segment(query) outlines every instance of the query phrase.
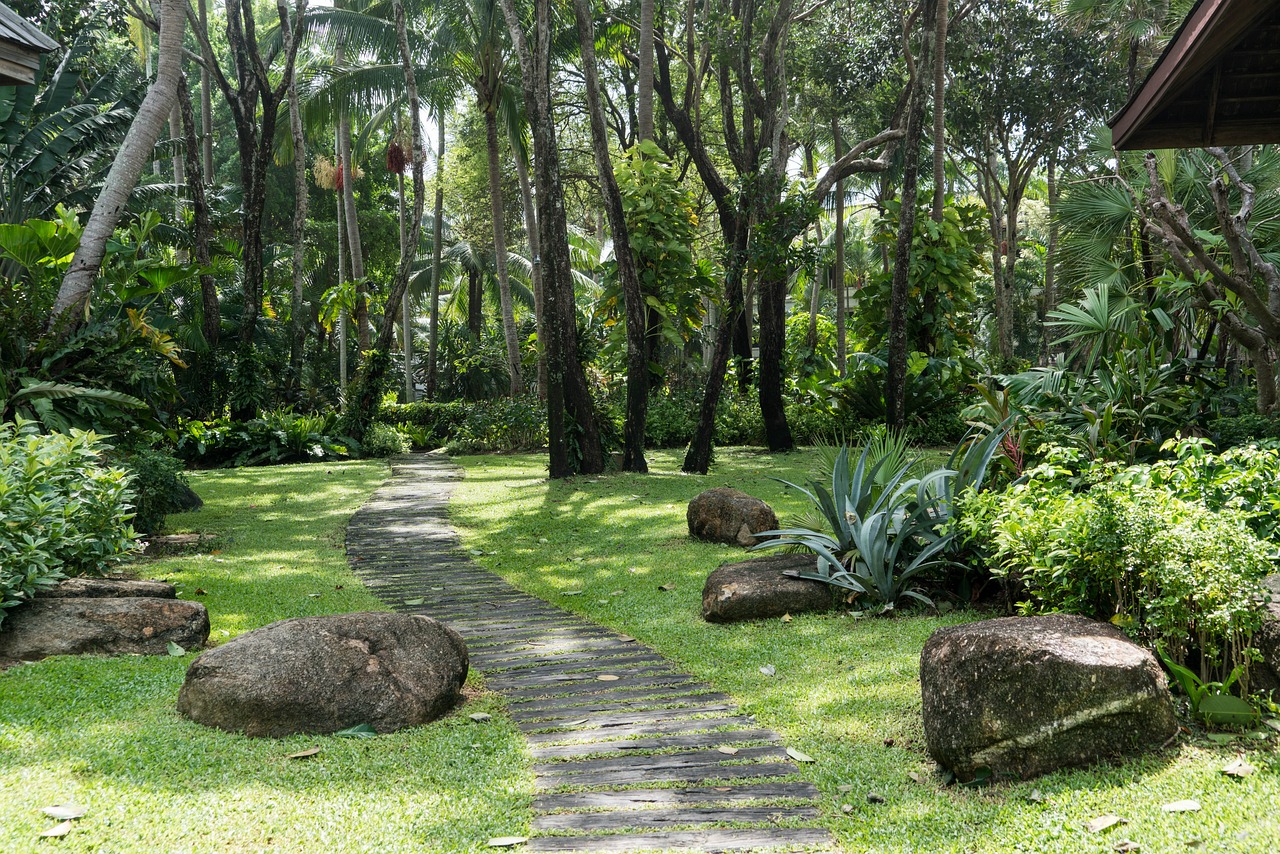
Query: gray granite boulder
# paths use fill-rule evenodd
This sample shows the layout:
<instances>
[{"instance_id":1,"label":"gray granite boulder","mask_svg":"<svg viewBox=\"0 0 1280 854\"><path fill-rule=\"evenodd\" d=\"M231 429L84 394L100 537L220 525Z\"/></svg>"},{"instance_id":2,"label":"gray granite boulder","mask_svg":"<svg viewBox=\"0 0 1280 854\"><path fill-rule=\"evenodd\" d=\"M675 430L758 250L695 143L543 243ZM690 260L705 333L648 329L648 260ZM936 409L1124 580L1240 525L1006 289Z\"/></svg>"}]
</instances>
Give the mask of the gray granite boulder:
<instances>
[{"instance_id":1,"label":"gray granite boulder","mask_svg":"<svg viewBox=\"0 0 1280 854\"><path fill-rule=\"evenodd\" d=\"M299 732L328 733L366 723L382 734L429 722L446 714L458 701L468 670L468 654L462 638L452 629L428 617L377 612L363 612L289 619L244 634L199 656L191 665L177 699L180 712L198 723L251 736L277 737Z\"/></svg>"},{"instance_id":2,"label":"gray granite boulder","mask_svg":"<svg viewBox=\"0 0 1280 854\"><path fill-rule=\"evenodd\" d=\"M165 655L170 641L188 650L207 642L210 628L207 611L202 604L178 599L142 595L88 596L52 596L35 599L12 609L0 627L0 658L31 661L54 655L99 654L132 654Z\"/></svg>"},{"instance_id":3,"label":"gray granite boulder","mask_svg":"<svg viewBox=\"0 0 1280 854\"><path fill-rule=\"evenodd\" d=\"M1085 765L1112 756L1161 747L1179 729L1165 676L1154 656L1111 625L1070 614L996 619L938 629L922 650L920 672L926 740L930 756L965 782L989 771L996 777L1030 778L1064 767Z\"/></svg>"},{"instance_id":4,"label":"gray granite boulder","mask_svg":"<svg viewBox=\"0 0 1280 854\"><path fill-rule=\"evenodd\" d=\"M708 622L722 623L781 617L786 614L827 611L833 607L833 594L830 586L821 582L789 576L784 572L812 569L816 559L811 553L770 555L724 565L711 573L704 587L702 601L703 616Z\"/></svg>"},{"instance_id":5,"label":"gray granite boulder","mask_svg":"<svg viewBox=\"0 0 1280 854\"><path fill-rule=\"evenodd\" d=\"M704 491L691 501L687 510L687 522L690 536L699 539L748 547L757 544L760 540L753 534L778 528L778 520L773 510L763 501L737 489L720 487Z\"/></svg>"}]
</instances>

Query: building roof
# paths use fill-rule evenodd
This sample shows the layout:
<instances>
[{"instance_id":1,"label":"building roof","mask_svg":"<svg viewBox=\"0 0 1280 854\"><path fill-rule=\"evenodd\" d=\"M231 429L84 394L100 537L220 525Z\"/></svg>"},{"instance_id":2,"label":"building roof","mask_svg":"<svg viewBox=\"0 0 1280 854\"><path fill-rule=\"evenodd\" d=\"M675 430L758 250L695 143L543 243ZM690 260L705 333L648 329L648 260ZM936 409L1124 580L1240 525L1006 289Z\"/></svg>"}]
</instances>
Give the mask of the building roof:
<instances>
[{"instance_id":1,"label":"building roof","mask_svg":"<svg viewBox=\"0 0 1280 854\"><path fill-rule=\"evenodd\" d=\"M1280 3L1275 0L1199 0L1140 87L1121 111L1110 121L1114 145L1119 149L1183 148L1280 142Z\"/></svg>"},{"instance_id":2,"label":"building roof","mask_svg":"<svg viewBox=\"0 0 1280 854\"><path fill-rule=\"evenodd\" d=\"M20 45L42 53L53 51L59 48L58 44L36 27L4 4L0 2L0 40Z\"/></svg>"}]
</instances>

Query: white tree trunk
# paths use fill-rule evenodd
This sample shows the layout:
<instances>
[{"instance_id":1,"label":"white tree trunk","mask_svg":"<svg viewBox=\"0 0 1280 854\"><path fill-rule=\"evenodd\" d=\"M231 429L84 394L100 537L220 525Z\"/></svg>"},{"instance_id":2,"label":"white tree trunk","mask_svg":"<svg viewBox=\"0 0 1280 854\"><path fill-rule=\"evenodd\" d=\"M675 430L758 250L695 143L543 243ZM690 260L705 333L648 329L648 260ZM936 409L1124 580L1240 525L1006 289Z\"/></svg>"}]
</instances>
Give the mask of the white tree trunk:
<instances>
[{"instance_id":1,"label":"white tree trunk","mask_svg":"<svg viewBox=\"0 0 1280 854\"><path fill-rule=\"evenodd\" d=\"M105 254L106 243L114 231L126 204L151 156L167 121L176 97L181 68L183 34L185 27L185 0L162 0L160 10L160 31L156 79L150 87L127 133L95 204L72 262L64 278L51 312L50 329L57 327L66 332L74 328L88 312L89 299Z\"/></svg>"}]
</instances>

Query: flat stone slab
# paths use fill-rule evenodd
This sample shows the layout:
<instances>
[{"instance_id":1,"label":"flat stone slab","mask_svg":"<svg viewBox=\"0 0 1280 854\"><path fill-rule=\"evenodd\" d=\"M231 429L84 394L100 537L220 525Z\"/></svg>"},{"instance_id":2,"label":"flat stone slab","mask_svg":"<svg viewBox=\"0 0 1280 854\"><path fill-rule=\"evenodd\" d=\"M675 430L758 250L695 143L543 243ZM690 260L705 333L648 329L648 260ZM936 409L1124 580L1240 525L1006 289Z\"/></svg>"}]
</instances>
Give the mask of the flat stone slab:
<instances>
[{"instance_id":1,"label":"flat stone slab","mask_svg":"<svg viewBox=\"0 0 1280 854\"><path fill-rule=\"evenodd\" d=\"M833 605L833 593L830 586L821 582L793 577L784 573L813 569L815 556L807 552L803 554L780 554L754 558L721 566L710 574L704 587L702 597L703 618L710 622L723 623L782 617L787 614L829 611Z\"/></svg>"},{"instance_id":2,"label":"flat stone slab","mask_svg":"<svg viewBox=\"0 0 1280 854\"><path fill-rule=\"evenodd\" d=\"M32 661L55 655L106 654L166 655L171 641L185 649L198 648L207 641L210 627L207 611L202 604L179 599L131 596L110 598L88 597L39 598L11 609L0 630L0 658Z\"/></svg>"},{"instance_id":3,"label":"flat stone slab","mask_svg":"<svg viewBox=\"0 0 1280 854\"><path fill-rule=\"evenodd\" d=\"M465 643L455 631L428 617L370 612L287 619L244 634L199 656L190 666L178 699L178 711L201 724L251 736L277 737L297 733L329 733L366 723L382 734L433 721L457 705L469 666Z\"/></svg>"},{"instance_id":4,"label":"flat stone slab","mask_svg":"<svg viewBox=\"0 0 1280 854\"><path fill-rule=\"evenodd\" d=\"M996 777L1029 778L1066 767L1081 766L1114 756L1158 748L1179 730L1164 674L1153 655L1112 625L1072 615L1003 618L941 628L930 637L922 652L920 669L925 735L930 756L965 782L987 772Z\"/></svg>"},{"instance_id":5,"label":"flat stone slab","mask_svg":"<svg viewBox=\"0 0 1280 854\"><path fill-rule=\"evenodd\" d=\"M40 593L37 598L148 598L171 599L177 598L175 585L160 581L81 577L66 579L50 590Z\"/></svg>"}]
</instances>

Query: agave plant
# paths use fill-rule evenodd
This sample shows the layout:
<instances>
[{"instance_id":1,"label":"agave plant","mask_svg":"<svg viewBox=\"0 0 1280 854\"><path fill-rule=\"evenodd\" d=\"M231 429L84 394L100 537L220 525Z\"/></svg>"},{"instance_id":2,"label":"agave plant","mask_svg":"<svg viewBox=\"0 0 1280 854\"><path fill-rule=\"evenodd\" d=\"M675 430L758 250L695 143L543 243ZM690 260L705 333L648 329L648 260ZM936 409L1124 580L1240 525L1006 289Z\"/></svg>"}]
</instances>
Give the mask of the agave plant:
<instances>
[{"instance_id":1,"label":"agave plant","mask_svg":"<svg viewBox=\"0 0 1280 854\"><path fill-rule=\"evenodd\" d=\"M892 610L900 599L909 598L931 606L933 602L914 586L917 577L926 570L948 565L955 537L949 526L956 497L969 488L981 488L989 462L999 449L1003 428L957 446L946 466L916 477L910 475L915 462L902 454L885 454L868 442L852 467L848 445L840 448L831 467L831 489L812 480L807 488L780 480L808 497L822 519L826 530L809 527L793 527L764 532L756 536L774 537L756 545L753 550L789 546L805 548L817 556L814 569L794 572L797 577L821 581L853 592L881 606L881 613Z\"/></svg>"}]
</instances>

